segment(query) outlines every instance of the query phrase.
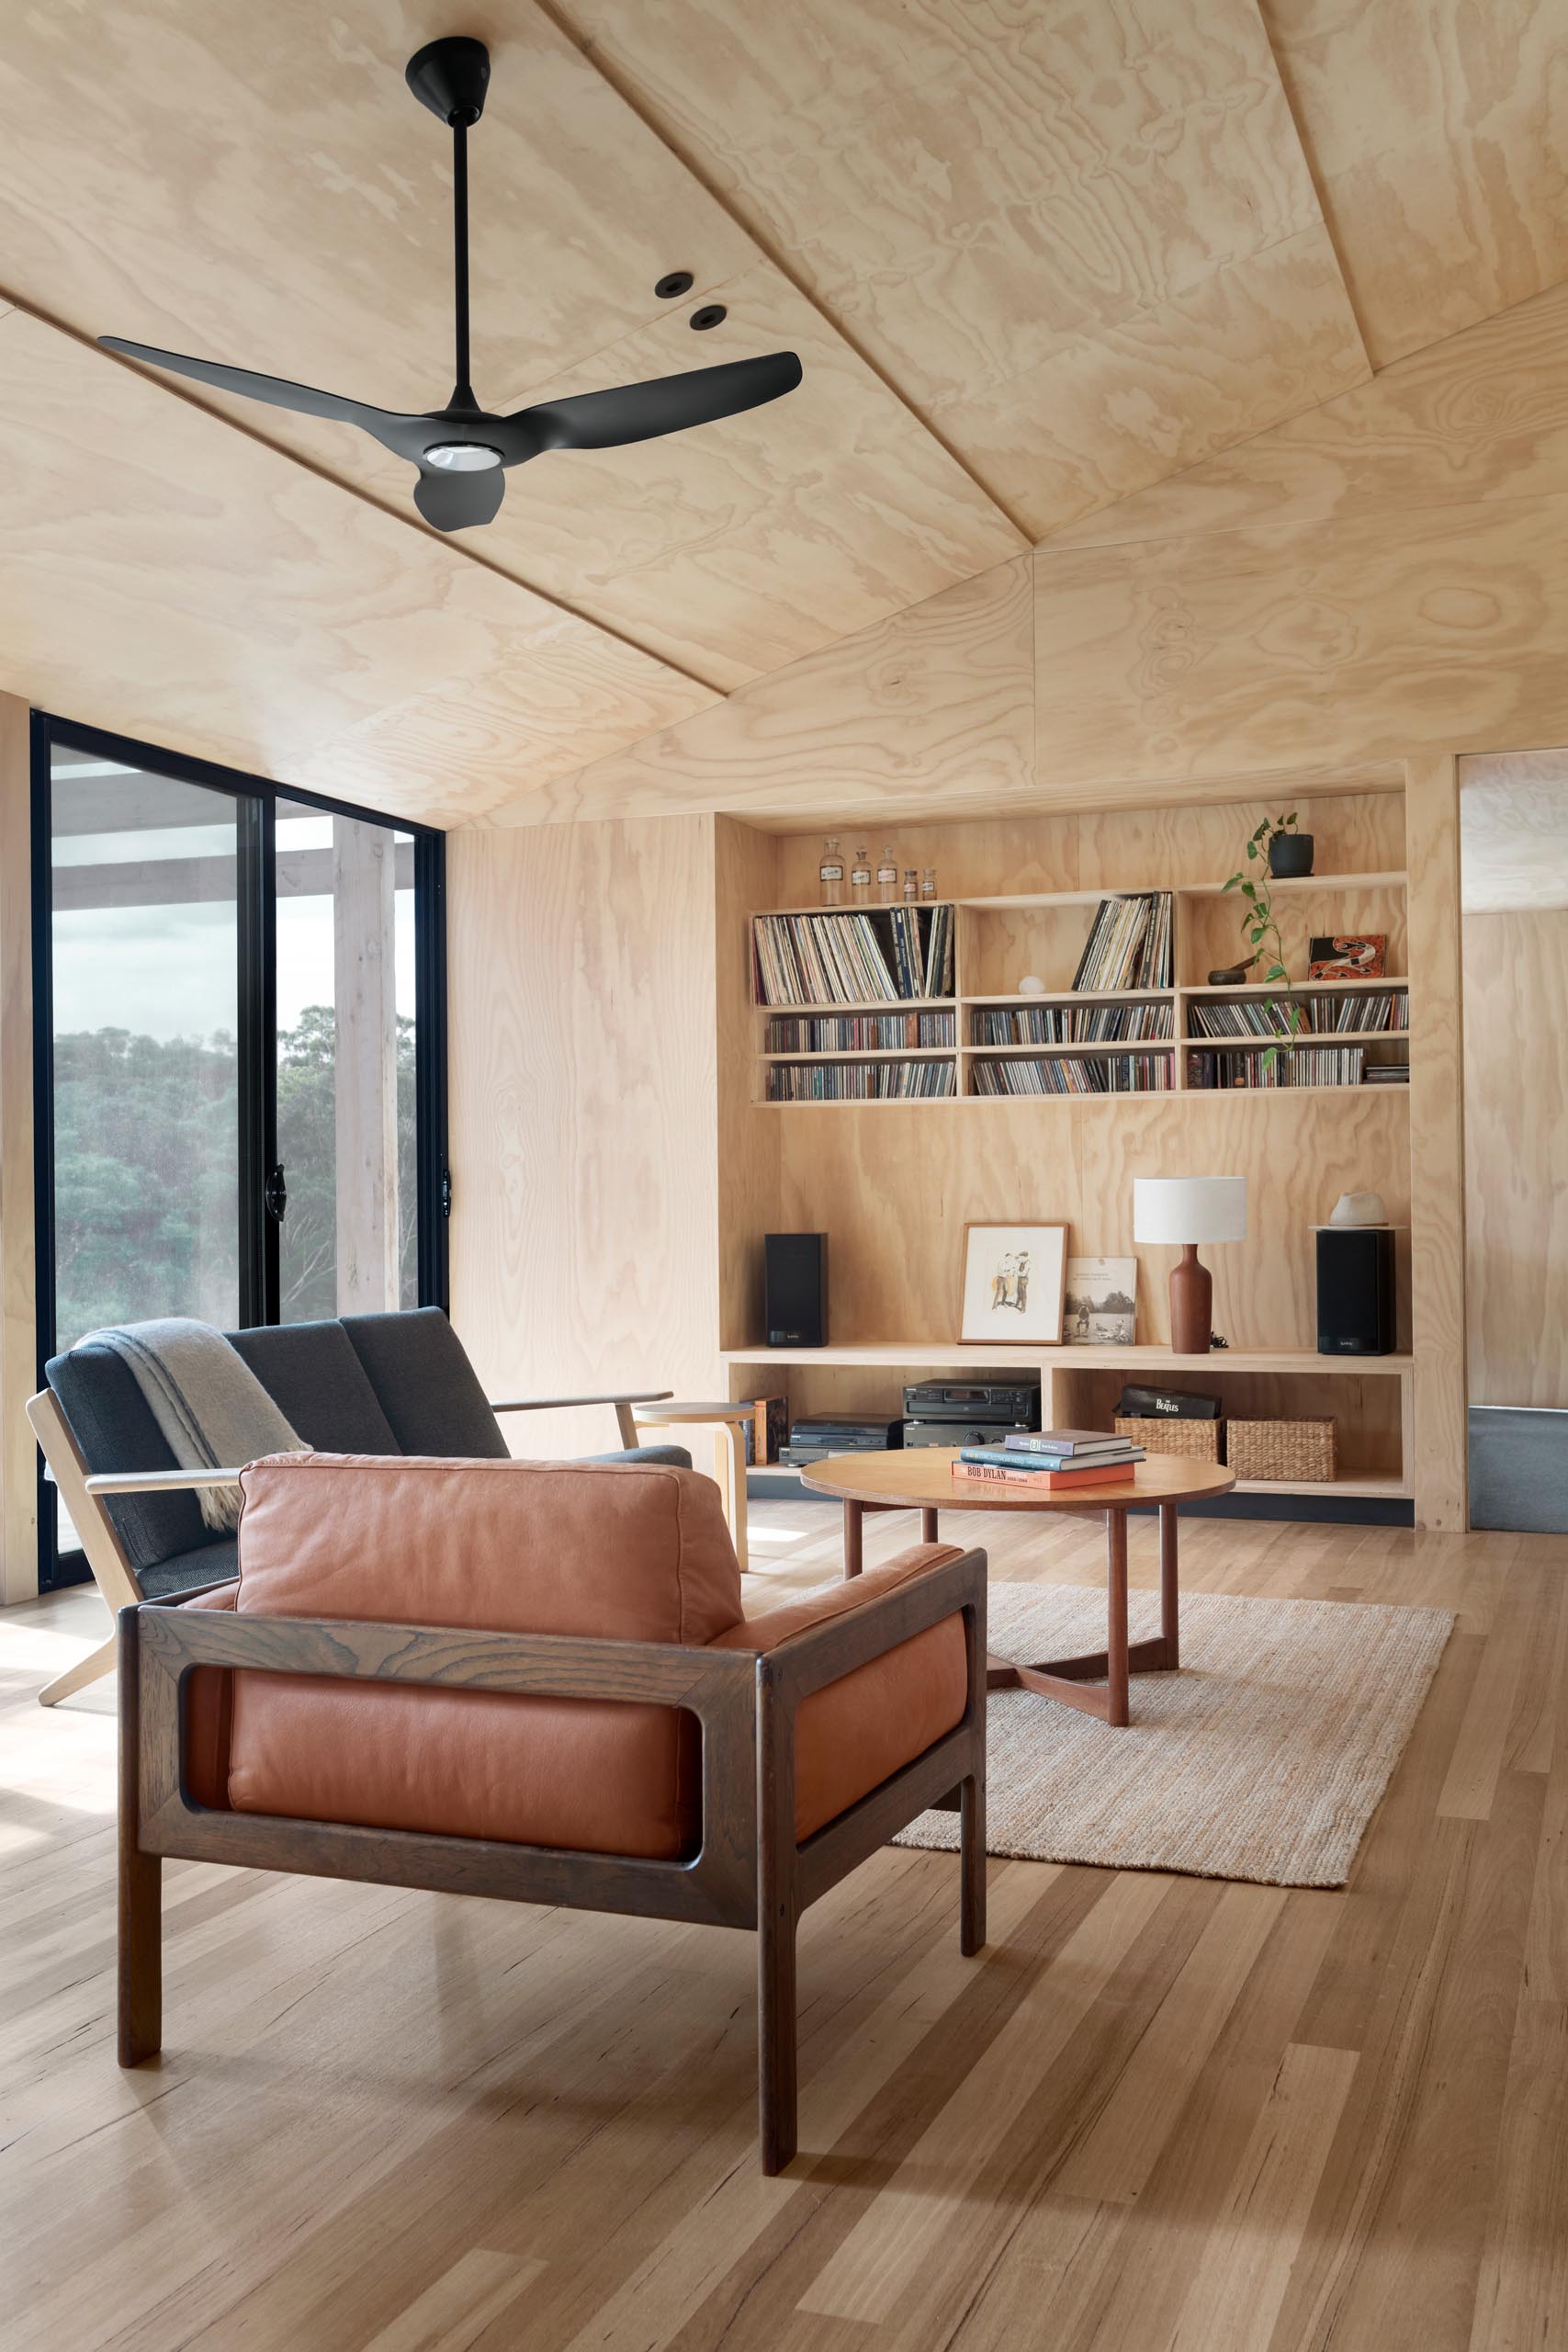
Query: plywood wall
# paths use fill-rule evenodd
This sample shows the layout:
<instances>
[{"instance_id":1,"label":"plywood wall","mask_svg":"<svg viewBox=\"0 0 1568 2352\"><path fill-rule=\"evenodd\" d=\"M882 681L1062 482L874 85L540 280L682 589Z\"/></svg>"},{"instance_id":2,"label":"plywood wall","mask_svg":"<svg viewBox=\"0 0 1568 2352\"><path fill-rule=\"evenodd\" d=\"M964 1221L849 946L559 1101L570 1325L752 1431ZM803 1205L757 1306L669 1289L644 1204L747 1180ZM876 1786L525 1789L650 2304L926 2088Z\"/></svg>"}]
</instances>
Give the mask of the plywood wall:
<instances>
[{"instance_id":1,"label":"plywood wall","mask_svg":"<svg viewBox=\"0 0 1568 2352\"><path fill-rule=\"evenodd\" d=\"M1568 1408L1568 908L1465 913L1462 923L1465 1055L1467 1271L1470 1394L1474 1404Z\"/></svg>"},{"instance_id":2,"label":"plywood wall","mask_svg":"<svg viewBox=\"0 0 1568 2352\"><path fill-rule=\"evenodd\" d=\"M717 1337L717 1052L715 1012L714 821L695 819L536 830L503 837L459 833L450 842L449 900L453 1319L491 1395L597 1393L622 1385L708 1392ZM615 1442L613 1419L604 1412L509 1420L515 1452L535 1454L601 1450Z\"/></svg>"}]
</instances>

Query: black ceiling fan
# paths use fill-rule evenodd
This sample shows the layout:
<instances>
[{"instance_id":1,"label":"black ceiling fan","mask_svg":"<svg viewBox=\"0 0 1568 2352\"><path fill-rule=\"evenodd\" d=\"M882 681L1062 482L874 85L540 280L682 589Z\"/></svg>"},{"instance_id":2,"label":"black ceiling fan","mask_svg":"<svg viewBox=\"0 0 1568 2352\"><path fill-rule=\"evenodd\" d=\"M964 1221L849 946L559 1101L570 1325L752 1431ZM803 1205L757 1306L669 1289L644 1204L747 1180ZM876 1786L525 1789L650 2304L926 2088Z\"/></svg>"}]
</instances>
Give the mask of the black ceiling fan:
<instances>
[{"instance_id":1,"label":"black ceiling fan","mask_svg":"<svg viewBox=\"0 0 1568 2352\"><path fill-rule=\"evenodd\" d=\"M470 383L467 156L467 133L481 117L490 74L489 52L479 40L457 36L435 40L416 51L405 73L413 95L452 130L454 139L456 384L446 407L420 415L392 412L279 379L110 336L97 338L104 347L226 390L296 412L355 424L418 469L414 503L426 521L445 532L491 522L502 506L505 469L553 448L605 448L657 437L742 413L791 391L802 379L798 356L783 351L623 387L549 401L501 416L479 408Z\"/></svg>"}]
</instances>

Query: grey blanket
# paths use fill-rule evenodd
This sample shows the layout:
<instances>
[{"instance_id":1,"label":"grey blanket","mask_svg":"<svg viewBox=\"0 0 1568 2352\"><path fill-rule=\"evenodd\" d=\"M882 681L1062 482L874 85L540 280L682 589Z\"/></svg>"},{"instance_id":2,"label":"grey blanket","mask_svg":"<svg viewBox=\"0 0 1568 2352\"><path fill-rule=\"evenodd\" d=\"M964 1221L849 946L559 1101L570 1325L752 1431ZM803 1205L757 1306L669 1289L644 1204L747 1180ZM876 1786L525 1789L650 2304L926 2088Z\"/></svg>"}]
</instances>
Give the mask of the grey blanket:
<instances>
[{"instance_id":1,"label":"grey blanket","mask_svg":"<svg viewBox=\"0 0 1568 2352\"><path fill-rule=\"evenodd\" d=\"M90 1335L94 1343L109 1348L127 1363L180 1468L241 1467L265 1454L310 1450L222 1333L193 1318L172 1317L101 1329ZM239 1486L202 1487L197 1497L204 1523L210 1529L231 1531L238 1526L242 1501Z\"/></svg>"}]
</instances>

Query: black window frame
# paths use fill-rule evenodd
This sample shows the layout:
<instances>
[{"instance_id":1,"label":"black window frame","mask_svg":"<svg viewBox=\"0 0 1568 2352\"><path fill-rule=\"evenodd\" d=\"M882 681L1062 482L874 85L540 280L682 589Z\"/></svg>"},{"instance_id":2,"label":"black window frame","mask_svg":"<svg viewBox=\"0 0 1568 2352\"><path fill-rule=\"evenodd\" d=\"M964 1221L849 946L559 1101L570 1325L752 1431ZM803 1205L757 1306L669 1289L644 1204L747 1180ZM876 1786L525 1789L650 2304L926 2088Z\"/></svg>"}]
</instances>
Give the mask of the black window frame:
<instances>
[{"instance_id":1,"label":"black window frame","mask_svg":"<svg viewBox=\"0 0 1568 2352\"><path fill-rule=\"evenodd\" d=\"M447 1019L445 832L429 825L127 737L37 708L31 712L31 909L37 1380L55 1350L55 1294L52 813L51 757L56 746L224 794L236 802L239 1140L239 1306L241 1328L279 1320L279 1227L264 1208L267 1176L276 1161L276 812L278 800L388 827L412 837L415 888L415 1088L419 1304L448 1307ZM39 1589L86 1579L87 1571L59 1575L54 1491L39 1456Z\"/></svg>"}]
</instances>

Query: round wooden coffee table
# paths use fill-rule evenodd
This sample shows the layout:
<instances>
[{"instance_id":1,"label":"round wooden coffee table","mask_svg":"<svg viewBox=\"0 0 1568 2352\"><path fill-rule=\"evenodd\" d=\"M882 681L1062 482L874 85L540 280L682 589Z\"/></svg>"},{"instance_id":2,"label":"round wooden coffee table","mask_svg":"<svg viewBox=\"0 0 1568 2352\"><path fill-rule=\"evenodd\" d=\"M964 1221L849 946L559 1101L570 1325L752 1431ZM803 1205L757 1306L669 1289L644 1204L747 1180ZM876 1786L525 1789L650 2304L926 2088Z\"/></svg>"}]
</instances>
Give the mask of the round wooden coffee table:
<instances>
[{"instance_id":1,"label":"round wooden coffee table","mask_svg":"<svg viewBox=\"0 0 1568 2352\"><path fill-rule=\"evenodd\" d=\"M1108 1638L1106 1650L1076 1657L1024 1664L990 1657L987 1683L990 1689L1020 1688L1066 1703L1120 1727L1130 1723L1129 1675L1179 1668L1177 1514L1183 1504L1222 1496L1235 1487L1235 1475L1220 1465L1176 1456L1149 1455L1122 1480L1071 1491L1048 1492L953 1476L955 1450L922 1448L829 1457L802 1470L803 1487L843 1499L846 1577L858 1575L863 1566L863 1519L867 1510L919 1509L924 1542L937 1541L938 1515L942 1510L1053 1512L1106 1519L1108 1547ZM1127 1515L1131 1507L1158 1507L1162 1630L1157 1637L1128 1645Z\"/></svg>"}]
</instances>

